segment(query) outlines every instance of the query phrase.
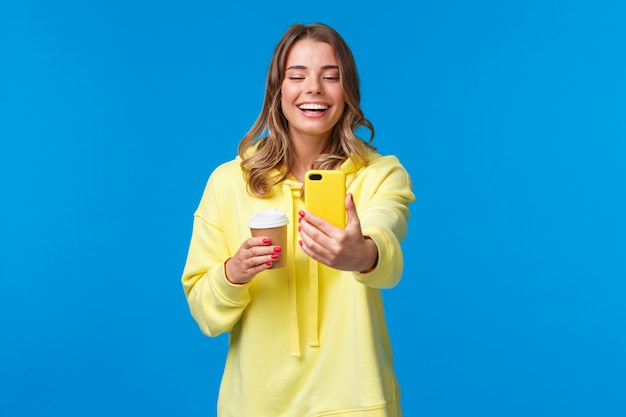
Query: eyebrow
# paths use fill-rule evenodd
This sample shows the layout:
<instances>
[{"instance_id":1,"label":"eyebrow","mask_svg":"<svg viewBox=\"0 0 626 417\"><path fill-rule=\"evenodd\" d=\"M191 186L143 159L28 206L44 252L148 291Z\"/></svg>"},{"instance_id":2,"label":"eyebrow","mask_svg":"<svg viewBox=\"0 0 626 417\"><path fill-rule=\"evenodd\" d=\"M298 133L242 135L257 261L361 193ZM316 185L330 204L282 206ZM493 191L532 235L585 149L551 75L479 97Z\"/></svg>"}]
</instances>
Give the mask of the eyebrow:
<instances>
[{"instance_id":1,"label":"eyebrow","mask_svg":"<svg viewBox=\"0 0 626 417\"><path fill-rule=\"evenodd\" d=\"M287 68L286 71L293 70L300 70L305 69L308 67L301 65L294 65ZM340 68L336 65L326 65L321 67L324 70L334 69L338 69Z\"/></svg>"}]
</instances>

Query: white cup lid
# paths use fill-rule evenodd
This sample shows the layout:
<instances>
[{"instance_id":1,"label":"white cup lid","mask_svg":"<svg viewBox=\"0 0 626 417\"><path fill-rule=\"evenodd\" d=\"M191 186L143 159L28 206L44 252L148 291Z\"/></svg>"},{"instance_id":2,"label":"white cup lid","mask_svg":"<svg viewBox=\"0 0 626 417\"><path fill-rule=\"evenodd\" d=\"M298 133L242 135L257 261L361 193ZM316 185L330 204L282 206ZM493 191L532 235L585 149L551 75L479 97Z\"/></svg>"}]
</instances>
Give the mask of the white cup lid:
<instances>
[{"instance_id":1,"label":"white cup lid","mask_svg":"<svg viewBox=\"0 0 626 417\"><path fill-rule=\"evenodd\" d=\"M249 227L255 229L271 228L283 226L288 224L288 220L285 214L285 212L274 209L270 209L251 215L248 225Z\"/></svg>"}]
</instances>

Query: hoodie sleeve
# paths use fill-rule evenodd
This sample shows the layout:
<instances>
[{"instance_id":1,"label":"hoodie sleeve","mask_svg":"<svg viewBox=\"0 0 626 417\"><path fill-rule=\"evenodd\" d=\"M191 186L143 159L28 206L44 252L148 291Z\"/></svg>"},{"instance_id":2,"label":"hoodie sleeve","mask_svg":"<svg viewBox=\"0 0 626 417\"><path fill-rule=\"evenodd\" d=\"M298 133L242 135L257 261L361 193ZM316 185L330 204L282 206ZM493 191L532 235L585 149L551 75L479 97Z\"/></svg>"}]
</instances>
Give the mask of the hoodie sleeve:
<instances>
[{"instance_id":1,"label":"hoodie sleeve","mask_svg":"<svg viewBox=\"0 0 626 417\"><path fill-rule=\"evenodd\" d=\"M374 241L378 249L379 258L376 267L368 273L354 273L355 278L360 282L371 287L382 288L391 288L399 282L403 269L403 257L401 243L406 235L409 216L409 204L415 200L411 180L407 172L395 156L385 156L377 159L356 176L354 194L363 235L368 236Z\"/></svg>"},{"instance_id":2,"label":"hoodie sleeve","mask_svg":"<svg viewBox=\"0 0 626 417\"><path fill-rule=\"evenodd\" d=\"M245 308L250 301L249 284L236 285L229 282L226 278L224 267L226 261L232 254L227 243L217 202L214 184L217 181L210 178L198 208L194 215L193 228L187 258L182 277L183 289L188 302L191 314L198 324L203 333L209 336L216 336L222 333L230 331L239 320Z\"/></svg>"}]
</instances>

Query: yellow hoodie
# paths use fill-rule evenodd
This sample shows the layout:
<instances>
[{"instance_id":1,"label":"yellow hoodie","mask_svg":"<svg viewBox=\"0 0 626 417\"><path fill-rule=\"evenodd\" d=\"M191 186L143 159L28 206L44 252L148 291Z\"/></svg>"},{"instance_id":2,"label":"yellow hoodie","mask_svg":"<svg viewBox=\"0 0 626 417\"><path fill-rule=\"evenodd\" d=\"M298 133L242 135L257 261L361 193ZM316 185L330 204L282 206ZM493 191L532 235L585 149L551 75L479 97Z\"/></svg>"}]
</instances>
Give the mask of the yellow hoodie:
<instances>
[{"instance_id":1,"label":"yellow hoodie","mask_svg":"<svg viewBox=\"0 0 626 417\"><path fill-rule=\"evenodd\" d=\"M403 267L403 258L400 244L407 232L408 206L415 199L409 176L396 157L370 152L370 164L364 167L347 160L340 168L346 173L347 192L353 195L363 234L372 238L378 247L379 259L375 270L365 274L335 270L308 258L298 244L298 211L305 207L300 195L302 184L294 180L288 180L273 188L269 196L261 199L250 196L247 192L239 158L221 165L211 174L194 218L193 230L182 282L192 315L203 333L212 337L229 331L229 348L218 400L218 416L223 417L300 417L342 416L357 417L401 417L400 390L394 373L392 352L384 315L381 288L392 288L400 279ZM289 219L287 267L263 271L247 284L232 285L225 277L224 264L250 235L247 223L252 214L270 208L285 211Z\"/></svg>"}]
</instances>

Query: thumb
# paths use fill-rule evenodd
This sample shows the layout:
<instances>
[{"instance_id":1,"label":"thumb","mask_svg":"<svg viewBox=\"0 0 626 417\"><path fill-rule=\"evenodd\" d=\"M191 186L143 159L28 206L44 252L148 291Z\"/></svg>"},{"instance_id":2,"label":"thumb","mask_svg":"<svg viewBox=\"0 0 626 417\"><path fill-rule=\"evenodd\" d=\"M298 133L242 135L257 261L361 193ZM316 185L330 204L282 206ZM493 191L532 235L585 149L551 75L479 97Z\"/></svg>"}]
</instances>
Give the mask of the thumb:
<instances>
[{"instance_id":1,"label":"thumb","mask_svg":"<svg viewBox=\"0 0 626 417\"><path fill-rule=\"evenodd\" d=\"M358 224L358 217L355 204L354 205L353 195L350 193L346 195L345 204L347 215L347 226L356 221Z\"/></svg>"}]
</instances>

